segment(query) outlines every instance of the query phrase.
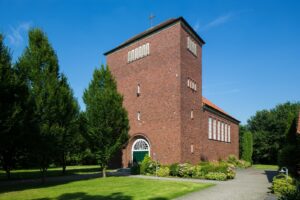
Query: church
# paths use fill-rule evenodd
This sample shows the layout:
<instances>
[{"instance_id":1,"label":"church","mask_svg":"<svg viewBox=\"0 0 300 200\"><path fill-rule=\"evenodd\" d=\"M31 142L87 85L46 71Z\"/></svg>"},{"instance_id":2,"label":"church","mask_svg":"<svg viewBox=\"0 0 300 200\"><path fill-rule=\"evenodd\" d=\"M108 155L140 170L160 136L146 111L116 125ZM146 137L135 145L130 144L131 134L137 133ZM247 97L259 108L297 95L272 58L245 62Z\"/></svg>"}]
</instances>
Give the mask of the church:
<instances>
[{"instance_id":1,"label":"church","mask_svg":"<svg viewBox=\"0 0 300 200\"><path fill-rule=\"evenodd\" d=\"M182 163L187 162L195 164L201 161L225 159L229 155L239 156L239 121L210 101L202 95L202 48L205 42L187 22L183 17L168 20L133 37L116 47L105 53L107 63L117 82L118 91L124 96L124 105L127 110L130 124L129 141L122 149L122 167L128 167L134 162L140 162L147 155L163 164Z\"/></svg>"}]
</instances>

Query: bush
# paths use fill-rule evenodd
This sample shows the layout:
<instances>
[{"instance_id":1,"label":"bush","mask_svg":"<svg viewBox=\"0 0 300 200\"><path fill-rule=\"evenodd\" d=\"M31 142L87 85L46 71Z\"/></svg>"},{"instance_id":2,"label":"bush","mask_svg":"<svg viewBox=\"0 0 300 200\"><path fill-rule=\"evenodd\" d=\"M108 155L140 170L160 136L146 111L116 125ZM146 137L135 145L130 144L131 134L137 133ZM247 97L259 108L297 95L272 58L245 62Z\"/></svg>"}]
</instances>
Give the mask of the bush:
<instances>
[{"instance_id":1,"label":"bush","mask_svg":"<svg viewBox=\"0 0 300 200\"><path fill-rule=\"evenodd\" d=\"M295 190L296 191L289 192L285 192L280 196L279 200L300 200L300 192Z\"/></svg>"},{"instance_id":2,"label":"bush","mask_svg":"<svg viewBox=\"0 0 300 200\"><path fill-rule=\"evenodd\" d=\"M157 176L161 177L165 177L169 176L170 170L167 166L161 166L157 171Z\"/></svg>"},{"instance_id":3,"label":"bush","mask_svg":"<svg viewBox=\"0 0 300 200\"><path fill-rule=\"evenodd\" d=\"M196 167L195 165L192 175L193 179L194 178L204 179L206 174L204 171L203 169L202 171L202 166L201 165L197 165Z\"/></svg>"},{"instance_id":4,"label":"bush","mask_svg":"<svg viewBox=\"0 0 300 200\"><path fill-rule=\"evenodd\" d=\"M293 183L293 179L290 177L289 176L287 180L286 177L286 176L281 174L273 178L272 187L272 192L279 196L282 195L295 192L296 191L296 187Z\"/></svg>"},{"instance_id":5,"label":"bush","mask_svg":"<svg viewBox=\"0 0 300 200\"><path fill-rule=\"evenodd\" d=\"M179 164L178 167L179 168L178 171L178 176L181 177L192 177L193 171L194 170L192 165L188 163L183 163L185 164Z\"/></svg>"},{"instance_id":6,"label":"bush","mask_svg":"<svg viewBox=\"0 0 300 200\"><path fill-rule=\"evenodd\" d=\"M241 158L246 161L251 163L252 162L253 146L253 140L252 133L248 131L244 133L242 139L242 156Z\"/></svg>"},{"instance_id":7,"label":"bush","mask_svg":"<svg viewBox=\"0 0 300 200\"><path fill-rule=\"evenodd\" d=\"M144 160L141 162L140 167L140 174L151 175L155 174L156 168L156 167L158 168L160 166L159 163L157 163L150 158L149 156L145 156Z\"/></svg>"},{"instance_id":8,"label":"bush","mask_svg":"<svg viewBox=\"0 0 300 200\"><path fill-rule=\"evenodd\" d=\"M132 175L136 175L140 174L140 165L138 163L134 163L131 167L131 169L130 167L131 173Z\"/></svg>"},{"instance_id":9,"label":"bush","mask_svg":"<svg viewBox=\"0 0 300 200\"><path fill-rule=\"evenodd\" d=\"M227 179L227 175L223 173L219 172L209 172L209 173L205 175L205 178L210 180L214 180L225 181Z\"/></svg>"},{"instance_id":10,"label":"bush","mask_svg":"<svg viewBox=\"0 0 300 200\"><path fill-rule=\"evenodd\" d=\"M170 176L178 176L179 172L179 166L178 165L180 164L176 163L173 163L175 164L170 165L169 169L170 171Z\"/></svg>"},{"instance_id":11,"label":"bush","mask_svg":"<svg viewBox=\"0 0 300 200\"><path fill-rule=\"evenodd\" d=\"M249 162L244 160L240 160L234 155L229 155L226 161L226 162L235 166L236 167L243 168L247 168L251 166L251 162Z\"/></svg>"}]
</instances>

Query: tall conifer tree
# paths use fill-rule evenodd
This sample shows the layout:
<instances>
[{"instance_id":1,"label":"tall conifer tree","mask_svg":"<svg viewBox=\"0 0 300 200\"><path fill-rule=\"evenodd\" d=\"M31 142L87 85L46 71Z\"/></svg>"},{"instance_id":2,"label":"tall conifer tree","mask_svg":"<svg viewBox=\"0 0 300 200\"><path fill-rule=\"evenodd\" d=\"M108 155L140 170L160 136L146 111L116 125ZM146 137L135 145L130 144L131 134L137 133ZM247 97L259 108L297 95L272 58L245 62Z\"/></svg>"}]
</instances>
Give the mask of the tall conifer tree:
<instances>
[{"instance_id":1,"label":"tall conifer tree","mask_svg":"<svg viewBox=\"0 0 300 200\"><path fill-rule=\"evenodd\" d=\"M59 85L60 83L59 89L60 91L57 97L59 101L59 110L58 115L60 132L57 136L57 146L58 154L57 152L58 159L62 167L64 173L65 173L67 161L67 157L76 150L75 146L78 142L80 136L79 133L79 107L77 101L74 97L73 92L68 83L66 77L62 73Z\"/></svg>"},{"instance_id":2,"label":"tall conifer tree","mask_svg":"<svg viewBox=\"0 0 300 200\"><path fill-rule=\"evenodd\" d=\"M106 177L106 169L111 158L114 153L121 149L122 145L127 142L128 138L129 125L127 112L123 106L123 98L117 91L116 83L108 67L102 65L100 69L95 69L92 80L84 93L83 99L86 105L86 112L85 112L88 130L88 137L90 142L90 146L93 152L95 152L98 158L103 173L103 177Z\"/></svg>"},{"instance_id":3,"label":"tall conifer tree","mask_svg":"<svg viewBox=\"0 0 300 200\"><path fill-rule=\"evenodd\" d=\"M12 67L11 60L11 56L8 48L4 44L3 37L0 33L0 162L3 168L6 172L8 180L10 177L10 170L15 166L17 158L24 150L25 145L24 141L25 139L24 134L28 127L30 127L30 118L27 111L30 110L28 102L28 89L25 83L21 78L14 67Z\"/></svg>"},{"instance_id":4,"label":"tall conifer tree","mask_svg":"<svg viewBox=\"0 0 300 200\"><path fill-rule=\"evenodd\" d=\"M33 145L35 146L37 159L39 165L42 173L43 182L45 179L45 174L50 163L52 162L56 155L57 136L60 132L58 115L60 103L58 96L60 92L59 87L60 87L59 78L59 71L58 60L55 52L51 46L46 35L40 29L33 29L29 31L29 43L19 60L17 64L18 68L26 75L28 86L29 84L31 98L34 98L34 112L38 126L39 136Z\"/></svg>"}]
</instances>

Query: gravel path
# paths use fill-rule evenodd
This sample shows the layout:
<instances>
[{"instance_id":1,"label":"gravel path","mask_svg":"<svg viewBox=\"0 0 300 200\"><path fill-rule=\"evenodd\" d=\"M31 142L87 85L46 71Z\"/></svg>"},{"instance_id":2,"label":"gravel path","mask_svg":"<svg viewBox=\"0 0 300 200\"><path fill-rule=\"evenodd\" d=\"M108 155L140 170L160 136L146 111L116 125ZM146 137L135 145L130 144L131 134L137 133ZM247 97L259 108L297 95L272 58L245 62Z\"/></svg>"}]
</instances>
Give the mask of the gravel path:
<instances>
[{"instance_id":1,"label":"gravel path","mask_svg":"<svg viewBox=\"0 0 300 200\"><path fill-rule=\"evenodd\" d=\"M244 170L238 170L235 180L223 181L215 181L199 180L191 179L169 178L158 178L164 180L172 180L187 181L207 183L213 183L217 185L198 192L191 193L175 200L276 200L276 197L273 195L268 193L271 185L271 181L276 172L272 171L266 171L249 168ZM143 176L134 176L140 178L148 178ZM147 177L149 178L155 178L157 177Z\"/></svg>"},{"instance_id":2,"label":"gravel path","mask_svg":"<svg viewBox=\"0 0 300 200\"><path fill-rule=\"evenodd\" d=\"M267 199L269 200L276 199L272 194L268 194L271 184L269 181L274 173L270 172L266 172L262 170L257 170L249 168L249 169L237 171L236 179L224 182L220 182L215 186L199 192L192 193L175 200L262 200Z\"/></svg>"}]
</instances>

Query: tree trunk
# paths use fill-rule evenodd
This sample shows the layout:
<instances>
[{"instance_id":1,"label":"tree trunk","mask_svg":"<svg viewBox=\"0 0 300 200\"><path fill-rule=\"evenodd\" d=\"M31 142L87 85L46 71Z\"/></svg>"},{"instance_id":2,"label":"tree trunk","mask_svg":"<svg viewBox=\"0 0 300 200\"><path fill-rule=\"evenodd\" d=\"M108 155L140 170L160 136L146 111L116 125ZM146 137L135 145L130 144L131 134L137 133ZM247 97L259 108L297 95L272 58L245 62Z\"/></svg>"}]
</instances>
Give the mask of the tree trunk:
<instances>
[{"instance_id":1,"label":"tree trunk","mask_svg":"<svg viewBox=\"0 0 300 200\"><path fill-rule=\"evenodd\" d=\"M105 165L102 169L103 178L106 178L106 167Z\"/></svg>"},{"instance_id":2,"label":"tree trunk","mask_svg":"<svg viewBox=\"0 0 300 200\"><path fill-rule=\"evenodd\" d=\"M42 174L42 183L44 184L46 181L46 169L44 168L41 170Z\"/></svg>"},{"instance_id":3,"label":"tree trunk","mask_svg":"<svg viewBox=\"0 0 300 200\"><path fill-rule=\"evenodd\" d=\"M8 180L10 180L11 176L10 169L8 167L6 170L6 175Z\"/></svg>"},{"instance_id":4,"label":"tree trunk","mask_svg":"<svg viewBox=\"0 0 300 200\"><path fill-rule=\"evenodd\" d=\"M65 155L63 152L62 165L62 173L65 174L66 172L66 160Z\"/></svg>"}]
</instances>

